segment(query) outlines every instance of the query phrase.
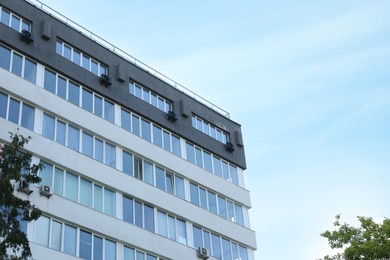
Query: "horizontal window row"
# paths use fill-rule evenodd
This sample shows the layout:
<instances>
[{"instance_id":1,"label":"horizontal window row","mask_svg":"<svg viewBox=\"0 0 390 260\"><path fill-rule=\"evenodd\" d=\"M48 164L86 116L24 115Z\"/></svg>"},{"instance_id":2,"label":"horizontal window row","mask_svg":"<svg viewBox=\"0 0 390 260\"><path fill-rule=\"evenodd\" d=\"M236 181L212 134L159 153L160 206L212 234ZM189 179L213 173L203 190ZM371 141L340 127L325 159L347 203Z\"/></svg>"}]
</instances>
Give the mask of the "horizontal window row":
<instances>
[{"instance_id":1,"label":"horizontal window row","mask_svg":"<svg viewBox=\"0 0 390 260\"><path fill-rule=\"evenodd\" d=\"M186 245L187 244L186 223L185 221L170 215L160 210L156 209L152 206L137 200L126 196L123 196L123 220L131 224L147 230L151 232L159 234L170 239Z\"/></svg>"},{"instance_id":2,"label":"horizontal window row","mask_svg":"<svg viewBox=\"0 0 390 260\"><path fill-rule=\"evenodd\" d=\"M3 46L4 45L0 45L0 67L8 71L12 72L12 73L29 81L32 83L36 84L37 68L37 63L16 52L13 50Z\"/></svg>"},{"instance_id":3,"label":"horizontal window row","mask_svg":"<svg viewBox=\"0 0 390 260\"><path fill-rule=\"evenodd\" d=\"M34 242L53 249L87 260L117 260L120 255L122 260L162 260L162 259L126 245L118 247L124 252L120 253L117 252L117 243L111 240L83 229L42 215L35 223L35 227Z\"/></svg>"},{"instance_id":4,"label":"horizontal window row","mask_svg":"<svg viewBox=\"0 0 390 260\"><path fill-rule=\"evenodd\" d=\"M210 255L218 259L225 260L248 260L248 253L247 248L234 242L227 239L211 232L196 226L193 226L193 231L194 247L197 248L201 247L206 248Z\"/></svg>"},{"instance_id":5,"label":"horizontal window row","mask_svg":"<svg viewBox=\"0 0 390 260\"><path fill-rule=\"evenodd\" d=\"M237 168L223 160L208 152L186 141L186 149L187 161L188 161L224 179L231 182L236 185L239 185L238 175Z\"/></svg>"},{"instance_id":6,"label":"horizontal window row","mask_svg":"<svg viewBox=\"0 0 390 260\"><path fill-rule=\"evenodd\" d=\"M25 103L15 99L0 91L0 117L1 117L11 122L33 131L34 129L35 108Z\"/></svg>"},{"instance_id":7,"label":"horizontal window row","mask_svg":"<svg viewBox=\"0 0 390 260\"><path fill-rule=\"evenodd\" d=\"M185 199L184 180L183 178L173 173L168 172L167 170L152 163L138 156L132 154L124 150L122 159L123 165L123 172L129 175L152 185L162 190L172 194L180 198Z\"/></svg>"},{"instance_id":8,"label":"horizontal window row","mask_svg":"<svg viewBox=\"0 0 390 260\"><path fill-rule=\"evenodd\" d=\"M88 111L113 123L115 118L115 104L103 98L91 91L74 83L70 80L48 69L44 69L44 74L42 86L49 91L63 98L68 100L72 103L79 106ZM182 158L184 153L181 149L179 137L139 116L122 108L121 113L118 117L122 128ZM187 153L186 160L226 180L231 182L236 185L241 185L238 180L238 172L235 166L220 159L214 155L187 142L186 151ZM3 54L2 50L11 50L0 45L0 65L2 60ZM226 171L226 165L229 166ZM22 59L28 60L23 57Z\"/></svg>"},{"instance_id":9,"label":"horizontal window row","mask_svg":"<svg viewBox=\"0 0 390 260\"><path fill-rule=\"evenodd\" d=\"M116 209L116 205L115 192L108 189L102 186L80 177L77 175L56 166L43 161L41 161L44 167L39 173L39 175L42 179L39 185L46 185L52 188L53 193L72 200L79 203L107 214L115 217Z\"/></svg>"},{"instance_id":10,"label":"horizontal window row","mask_svg":"<svg viewBox=\"0 0 390 260\"><path fill-rule=\"evenodd\" d=\"M58 39L57 38L56 47L56 53L62 56L78 65L100 77L103 74L108 74L108 70L107 66L100 62L92 58L88 55L75 48L64 42Z\"/></svg>"},{"instance_id":11,"label":"horizontal window row","mask_svg":"<svg viewBox=\"0 0 390 260\"><path fill-rule=\"evenodd\" d=\"M229 141L229 136L227 132L210 123L203 119L195 115L192 115L192 126L198 130L208 135L222 143L225 144Z\"/></svg>"},{"instance_id":12,"label":"horizontal window row","mask_svg":"<svg viewBox=\"0 0 390 260\"><path fill-rule=\"evenodd\" d=\"M94 136L86 131L81 129L66 122L62 121L55 117L48 114L44 113L42 123L42 135L48 139L53 140L74 150L82 153L88 156L106 164L114 168L116 167L116 147L113 145L105 141Z\"/></svg>"},{"instance_id":13,"label":"horizontal window row","mask_svg":"<svg viewBox=\"0 0 390 260\"><path fill-rule=\"evenodd\" d=\"M130 81L129 86L129 93L148 103L157 108L167 113L169 111L173 110L172 107L172 102L160 96L154 92L132 81Z\"/></svg>"},{"instance_id":14,"label":"horizontal window row","mask_svg":"<svg viewBox=\"0 0 390 260\"><path fill-rule=\"evenodd\" d=\"M5 7L0 6L0 21L7 26L8 26L19 32L20 32L24 30L31 32L31 23L28 21L20 17L4 8Z\"/></svg>"},{"instance_id":15,"label":"horizontal window row","mask_svg":"<svg viewBox=\"0 0 390 260\"><path fill-rule=\"evenodd\" d=\"M224 218L243 226L244 224L242 207L239 205L227 199L208 190L193 183L190 183L191 204L192 203L205 209Z\"/></svg>"},{"instance_id":16,"label":"horizontal window row","mask_svg":"<svg viewBox=\"0 0 390 260\"><path fill-rule=\"evenodd\" d=\"M44 80L43 87L50 92L76 105L81 107L86 110L114 124L115 115L115 111L114 104L106 99L98 95L62 76L46 68L45 67L44 76Z\"/></svg>"},{"instance_id":17,"label":"horizontal window row","mask_svg":"<svg viewBox=\"0 0 390 260\"><path fill-rule=\"evenodd\" d=\"M121 127L126 130L142 138L147 141L152 143L180 157L181 155L180 138L164 130L160 127L152 123L137 115L122 108L121 111Z\"/></svg>"}]
</instances>

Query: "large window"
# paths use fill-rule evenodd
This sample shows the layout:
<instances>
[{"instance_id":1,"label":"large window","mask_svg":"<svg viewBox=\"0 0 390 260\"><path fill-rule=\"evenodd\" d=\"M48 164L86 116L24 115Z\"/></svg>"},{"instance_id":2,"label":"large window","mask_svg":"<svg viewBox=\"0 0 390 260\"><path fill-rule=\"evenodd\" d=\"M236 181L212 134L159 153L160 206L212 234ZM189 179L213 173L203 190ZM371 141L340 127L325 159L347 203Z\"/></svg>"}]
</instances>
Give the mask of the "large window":
<instances>
[{"instance_id":1,"label":"large window","mask_svg":"<svg viewBox=\"0 0 390 260\"><path fill-rule=\"evenodd\" d=\"M130 81L129 86L129 93L138 98L148 103L162 111L167 112L171 110L172 110L172 102L160 96L156 93L132 81Z\"/></svg>"},{"instance_id":2,"label":"large window","mask_svg":"<svg viewBox=\"0 0 390 260\"><path fill-rule=\"evenodd\" d=\"M56 53L62 56L80 66L100 77L103 74L108 74L107 67L107 66L86 54L80 51L68 44L58 39L57 38L56 47Z\"/></svg>"},{"instance_id":3,"label":"large window","mask_svg":"<svg viewBox=\"0 0 390 260\"><path fill-rule=\"evenodd\" d=\"M222 143L225 144L229 141L229 136L227 132L218 127L195 115L192 115L192 126L196 129L208 135Z\"/></svg>"},{"instance_id":4,"label":"large window","mask_svg":"<svg viewBox=\"0 0 390 260\"><path fill-rule=\"evenodd\" d=\"M13 98L2 92L0 92L0 117L4 118L11 122L33 131L34 129L35 108L30 106L25 103Z\"/></svg>"},{"instance_id":5,"label":"large window","mask_svg":"<svg viewBox=\"0 0 390 260\"><path fill-rule=\"evenodd\" d=\"M5 25L10 27L17 31L21 32L22 30L31 31L31 23L28 21L11 12L4 8L5 7L0 6L0 19L1 23L5 24Z\"/></svg>"}]
</instances>

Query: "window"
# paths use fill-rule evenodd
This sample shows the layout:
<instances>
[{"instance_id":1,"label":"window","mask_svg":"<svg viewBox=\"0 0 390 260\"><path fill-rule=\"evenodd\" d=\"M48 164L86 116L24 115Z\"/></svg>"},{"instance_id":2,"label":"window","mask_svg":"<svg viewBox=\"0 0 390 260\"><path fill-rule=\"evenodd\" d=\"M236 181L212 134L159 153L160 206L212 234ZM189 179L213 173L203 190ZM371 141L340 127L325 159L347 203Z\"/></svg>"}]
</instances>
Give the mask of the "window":
<instances>
[{"instance_id":1,"label":"window","mask_svg":"<svg viewBox=\"0 0 390 260\"><path fill-rule=\"evenodd\" d=\"M105 260L116 260L116 243L112 241L108 240L105 240Z\"/></svg>"},{"instance_id":2,"label":"window","mask_svg":"<svg viewBox=\"0 0 390 260\"><path fill-rule=\"evenodd\" d=\"M84 88L82 90L82 108L92 113L93 111L93 96L92 92L89 91Z\"/></svg>"},{"instance_id":3,"label":"window","mask_svg":"<svg viewBox=\"0 0 390 260\"><path fill-rule=\"evenodd\" d=\"M101 237L95 236L94 235L93 242L93 259L96 260L103 260L103 239Z\"/></svg>"},{"instance_id":4,"label":"window","mask_svg":"<svg viewBox=\"0 0 390 260\"><path fill-rule=\"evenodd\" d=\"M24 103L23 103L22 107L22 111L21 126L33 131L34 127L34 126L35 109L34 108Z\"/></svg>"},{"instance_id":5,"label":"window","mask_svg":"<svg viewBox=\"0 0 390 260\"><path fill-rule=\"evenodd\" d=\"M49 223L50 219L44 216L41 216L36 222L36 229L40 231L38 232L36 232L35 235L35 241L40 244L46 246L50 245L49 244Z\"/></svg>"},{"instance_id":6,"label":"window","mask_svg":"<svg viewBox=\"0 0 390 260\"><path fill-rule=\"evenodd\" d=\"M72 149L76 151L79 151L79 136L80 130L74 126L68 125L68 144L67 146Z\"/></svg>"},{"instance_id":7,"label":"window","mask_svg":"<svg viewBox=\"0 0 390 260\"><path fill-rule=\"evenodd\" d=\"M5 120L6 118L7 112L8 100L8 96L5 94L1 92L0 93L0 117L4 118Z\"/></svg>"},{"instance_id":8,"label":"window","mask_svg":"<svg viewBox=\"0 0 390 260\"><path fill-rule=\"evenodd\" d=\"M144 217L145 229L149 231L154 232L154 210L152 206L144 205Z\"/></svg>"},{"instance_id":9,"label":"window","mask_svg":"<svg viewBox=\"0 0 390 260\"><path fill-rule=\"evenodd\" d=\"M150 122L147 121L143 119L141 120L142 130L142 138L147 141L150 142L151 142L151 129Z\"/></svg>"},{"instance_id":10,"label":"window","mask_svg":"<svg viewBox=\"0 0 390 260\"><path fill-rule=\"evenodd\" d=\"M149 184L154 185L153 167L153 166L154 165L144 160L144 181Z\"/></svg>"},{"instance_id":11,"label":"window","mask_svg":"<svg viewBox=\"0 0 390 260\"><path fill-rule=\"evenodd\" d=\"M226 204L226 200L223 198L219 196L218 197L218 214L223 217L226 218L227 218Z\"/></svg>"},{"instance_id":12,"label":"window","mask_svg":"<svg viewBox=\"0 0 390 260\"><path fill-rule=\"evenodd\" d=\"M76 245L77 229L74 227L67 225L65 225L64 234L64 252L75 256L76 254Z\"/></svg>"},{"instance_id":13,"label":"window","mask_svg":"<svg viewBox=\"0 0 390 260\"><path fill-rule=\"evenodd\" d=\"M92 207L92 183L89 181L82 179L80 181L80 203L88 207Z\"/></svg>"},{"instance_id":14,"label":"window","mask_svg":"<svg viewBox=\"0 0 390 260\"><path fill-rule=\"evenodd\" d=\"M226 144L229 140L229 136L227 132L223 130L201 118L195 115L192 115L192 126L196 129L206 134L220 142L224 144Z\"/></svg>"},{"instance_id":15,"label":"window","mask_svg":"<svg viewBox=\"0 0 390 260\"><path fill-rule=\"evenodd\" d=\"M192 183L190 185L191 202L191 203L195 205L199 205L199 201L198 186Z\"/></svg>"},{"instance_id":16,"label":"window","mask_svg":"<svg viewBox=\"0 0 390 260\"><path fill-rule=\"evenodd\" d=\"M92 234L88 232L81 230L80 231L80 239L79 248L80 252L79 254L80 258L89 260L92 259Z\"/></svg>"},{"instance_id":17,"label":"window","mask_svg":"<svg viewBox=\"0 0 390 260\"><path fill-rule=\"evenodd\" d=\"M133 176L133 155L125 151L123 151L123 172L131 176Z\"/></svg>"},{"instance_id":18,"label":"window","mask_svg":"<svg viewBox=\"0 0 390 260\"><path fill-rule=\"evenodd\" d=\"M62 224L56 221L52 221L51 234L51 248L52 248L59 251L61 250L61 246L62 236L61 237L62 229Z\"/></svg>"},{"instance_id":19,"label":"window","mask_svg":"<svg viewBox=\"0 0 390 260\"><path fill-rule=\"evenodd\" d=\"M183 199L185 198L184 185L184 179L175 175L175 186L176 196L181 198Z\"/></svg>"},{"instance_id":20,"label":"window","mask_svg":"<svg viewBox=\"0 0 390 260\"><path fill-rule=\"evenodd\" d=\"M132 81L130 81L129 86L129 93L134 96L148 103L162 111L165 112L172 110L172 102L166 99L159 96L154 92Z\"/></svg>"},{"instance_id":21,"label":"window","mask_svg":"<svg viewBox=\"0 0 390 260\"><path fill-rule=\"evenodd\" d=\"M131 131L131 127L130 112L127 111L122 108L121 111L121 127L130 132Z\"/></svg>"},{"instance_id":22,"label":"window","mask_svg":"<svg viewBox=\"0 0 390 260\"><path fill-rule=\"evenodd\" d=\"M158 146L162 148L163 147L162 142L162 129L159 127L155 125L153 125L153 143Z\"/></svg>"},{"instance_id":23,"label":"window","mask_svg":"<svg viewBox=\"0 0 390 260\"><path fill-rule=\"evenodd\" d=\"M115 168L116 164L116 150L115 146L110 144L106 142L105 145L105 164L106 164L114 168Z\"/></svg>"},{"instance_id":24,"label":"window","mask_svg":"<svg viewBox=\"0 0 390 260\"><path fill-rule=\"evenodd\" d=\"M135 223L134 222L133 211L133 199L128 198L124 196L123 197L123 220L131 224Z\"/></svg>"},{"instance_id":25,"label":"window","mask_svg":"<svg viewBox=\"0 0 390 260\"><path fill-rule=\"evenodd\" d=\"M218 259L222 259L221 250L221 240L219 236L214 234L211 234L212 250L211 255Z\"/></svg>"},{"instance_id":26,"label":"window","mask_svg":"<svg viewBox=\"0 0 390 260\"><path fill-rule=\"evenodd\" d=\"M2 7L0 7L1 14L0 12L1 19L0 21L4 24L19 32L23 31L21 30L31 31L31 23L26 20L21 18L15 14L12 13Z\"/></svg>"},{"instance_id":27,"label":"window","mask_svg":"<svg viewBox=\"0 0 390 260\"><path fill-rule=\"evenodd\" d=\"M74 83L69 81L69 87L68 100L75 105L79 106L80 90L80 86Z\"/></svg>"},{"instance_id":28,"label":"window","mask_svg":"<svg viewBox=\"0 0 390 260\"><path fill-rule=\"evenodd\" d=\"M113 191L106 189L104 189L104 213L109 214L107 215L115 216L116 202L115 204L116 199L115 198L115 194Z\"/></svg>"},{"instance_id":29,"label":"window","mask_svg":"<svg viewBox=\"0 0 390 260\"><path fill-rule=\"evenodd\" d=\"M114 123L115 115L114 105L113 103L108 101L105 98L104 103L104 119L112 123Z\"/></svg>"},{"instance_id":30,"label":"window","mask_svg":"<svg viewBox=\"0 0 390 260\"><path fill-rule=\"evenodd\" d=\"M10 70L11 52L11 50L1 45L0 46L0 67L8 71Z\"/></svg>"},{"instance_id":31,"label":"window","mask_svg":"<svg viewBox=\"0 0 390 260\"><path fill-rule=\"evenodd\" d=\"M68 173L67 172L66 176L65 197L77 202L78 196L78 177L72 174Z\"/></svg>"},{"instance_id":32,"label":"window","mask_svg":"<svg viewBox=\"0 0 390 260\"><path fill-rule=\"evenodd\" d=\"M19 125L32 131L34 130L35 108L30 106L15 99L11 97L10 98L4 93L0 92L0 116L15 124ZM7 108L8 105L8 110Z\"/></svg>"},{"instance_id":33,"label":"window","mask_svg":"<svg viewBox=\"0 0 390 260\"><path fill-rule=\"evenodd\" d=\"M90 157L93 157L93 136L87 133L83 132L82 137L82 153Z\"/></svg>"}]
</instances>

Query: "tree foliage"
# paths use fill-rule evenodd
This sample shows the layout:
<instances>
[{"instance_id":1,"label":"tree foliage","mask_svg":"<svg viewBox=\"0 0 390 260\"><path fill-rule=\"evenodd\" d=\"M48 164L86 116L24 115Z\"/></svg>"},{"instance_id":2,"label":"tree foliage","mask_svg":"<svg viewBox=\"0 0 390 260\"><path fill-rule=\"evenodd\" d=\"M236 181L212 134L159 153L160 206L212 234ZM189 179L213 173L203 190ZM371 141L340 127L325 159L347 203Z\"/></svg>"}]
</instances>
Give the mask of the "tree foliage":
<instances>
[{"instance_id":1,"label":"tree foliage","mask_svg":"<svg viewBox=\"0 0 390 260\"><path fill-rule=\"evenodd\" d=\"M343 249L343 253L339 253L332 256L325 256L323 260L339 260L343 259L350 260L358 260L362 259L367 260L384 260L390 259L390 219L385 218L383 223L375 223L371 217L357 217L361 225L357 228L345 223L340 225L340 215L336 215L334 225L337 230L333 231L325 231L320 235L328 239L329 246L333 249Z\"/></svg>"},{"instance_id":2,"label":"tree foliage","mask_svg":"<svg viewBox=\"0 0 390 260\"><path fill-rule=\"evenodd\" d=\"M33 183L39 183L41 179L37 175L38 171L42 168L41 164L35 165L31 165L31 159L32 155L23 150L24 145L28 143L30 137L26 138L21 135L10 133L11 143L3 145L0 154L0 253L1 259L8 260L16 260L27 259L31 257L31 252L26 234L20 228L20 221L25 221L29 222L38 219L42 212L27 200L17 197L15 193L15 185L21 180L25 180L28 184Z\"/></svg>"}]
</instances>

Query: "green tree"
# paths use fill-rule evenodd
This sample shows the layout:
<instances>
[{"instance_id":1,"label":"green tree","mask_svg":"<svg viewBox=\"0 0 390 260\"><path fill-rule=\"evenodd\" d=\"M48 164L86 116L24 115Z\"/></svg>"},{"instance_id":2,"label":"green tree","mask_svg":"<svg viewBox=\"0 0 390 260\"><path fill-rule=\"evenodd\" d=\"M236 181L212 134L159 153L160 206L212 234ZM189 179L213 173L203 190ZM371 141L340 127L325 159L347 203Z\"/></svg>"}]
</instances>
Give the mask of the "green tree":
<instances>
[{"instance_id":1,"label":"green tree","mask_svg":"<svg viewBox=\"0 0 390 260\"><path fill-rule=\"evenodd\" d=\"M385 218L383 223L375 223L371 217L357 217L361 225L357 228L345 223L340 225L340 215L336 215L334 225L337 229L334 231L325 231L320 235L328 239L329 246L333 249L343 249L343 253L339 253L332 256L326 255L323 260L338 260L342 259L351 260L358 260L362 259L367 260L385 260L390 259L390 219Z\"/></svg>"},{"instance_id":2,"label":"green tree","mask_svg":"<svg viewBox=\"0 0 390 260\"><path fill-rule=\"evenodd\" d=\"M15 192L15 186L23 179L28 186L31 183L39 183L41 179L37 175L38 171L42 168L41 164L35 165L31 165L31 159L32 155L23 150L24 145L27 144L31 137L26 138L21 135L10 133L11 144L4 144L0 152L0 255L2 260L19 260L31 258L32 254L26 234L20 228L20 222L23 221L29 222L38 219L42 212L28 201L18 197Z\"/></svg>"}]
</instances>

